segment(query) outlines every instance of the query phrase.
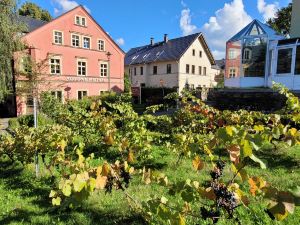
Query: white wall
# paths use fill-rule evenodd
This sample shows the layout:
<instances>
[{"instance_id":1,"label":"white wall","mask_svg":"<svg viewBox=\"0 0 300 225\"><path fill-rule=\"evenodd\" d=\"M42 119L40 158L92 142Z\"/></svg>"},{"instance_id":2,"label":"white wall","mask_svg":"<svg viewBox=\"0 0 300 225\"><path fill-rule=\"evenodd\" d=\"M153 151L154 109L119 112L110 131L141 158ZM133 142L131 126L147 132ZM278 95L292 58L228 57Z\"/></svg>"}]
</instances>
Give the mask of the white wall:
<instances>
[{"instance_id":1,"label":"white wall","mask_svg":"<svg viewBox=\"0 0 300 225\"><path fill-rule=\"evenodd\" d=\"M164 82L164 87L168 87L172 88L174 87L178 87L178 63L175 61L171 62L159 62L147 64L126 66L126 71L129 75L129 67L131 71L131 77L133 86L139 86L140 82L146 84L146 87L159 87L161 86L160 81L163 80ZM171 74L167 74L167 64L171 64ZM155 76L153 73L153 67L157 65L157 73ZM142 76L140 73L140 67L144 67L144 72ZM137 75L134 75L134 68L138 69L137 70Z\"/></svg>"},{"instance_id":2,"label":"white wall","mask_svg":"<svg viewBox=\"0 0 300 225\"><path fill-rule=\"evenodd\" d=\"M212 66L208 57L199 39L197 39L188 49L185 53L180 60L180 64L179 85L179 90L182 90L185 86L187 82L190 85L194 85L195 88L199 86L204 87L202 86L211 87L215 84L214 79L214 78L216 74L216 70L211 68L213 67ZM190 72L188 75L186 72L186 65L189 64L190 66ZM192 65L195 65L195 74L192 74ZM203 67L202 68L202 75L199 75L199 66ZM204 67L206 67L206 75L203 75ZM202 51L202 57L198 56L200 51ZM195 51L195 56L193 56L193 48Z\"/></svg>"}]
</instances>

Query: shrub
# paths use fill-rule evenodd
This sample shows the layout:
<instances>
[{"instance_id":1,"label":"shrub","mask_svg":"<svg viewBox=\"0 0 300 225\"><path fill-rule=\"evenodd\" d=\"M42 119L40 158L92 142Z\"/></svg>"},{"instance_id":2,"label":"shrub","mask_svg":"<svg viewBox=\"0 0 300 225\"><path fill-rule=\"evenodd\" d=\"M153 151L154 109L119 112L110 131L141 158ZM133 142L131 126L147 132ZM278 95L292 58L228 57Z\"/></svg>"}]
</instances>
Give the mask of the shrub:
<instances>
[{"instance_id":1,"label":"shrub","mask_svg":"<svg viewBox=\"0 0 300 225\"><path fill-rule=\"evenodd\" d=\"M34 126L34 116L32 115L25 115L17 118L13 118L9 120L8 124L10 129L15 129L21 126L35 127ZM46 116L42 114L38 114L38 126L43 126L51 124L54 124L54 121Z\"/></svg>"}]
</instances>

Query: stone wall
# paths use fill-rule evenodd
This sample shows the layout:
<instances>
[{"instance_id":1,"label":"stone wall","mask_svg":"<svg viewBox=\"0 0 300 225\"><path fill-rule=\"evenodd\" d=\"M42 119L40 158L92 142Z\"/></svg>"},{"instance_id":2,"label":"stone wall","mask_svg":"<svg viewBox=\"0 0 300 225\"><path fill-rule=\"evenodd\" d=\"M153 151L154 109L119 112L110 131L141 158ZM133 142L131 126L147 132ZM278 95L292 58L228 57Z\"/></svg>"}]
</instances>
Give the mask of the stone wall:
<instances>
[{"instance_id":1,"label":"stone wall","mask_svg":"<svg viewBox=\"0 0 300 225\"><path fill-rule=\"evenodd\" d=\"M237 109L255 110L268 112L272 112L281 109L285 104L286 98L278 93L270 89L210 89L208 93L207 102L209 104L220 110L239 110ZM298 96L300 96L300 93L294 93Z\"/></svg>"}]
</instances>

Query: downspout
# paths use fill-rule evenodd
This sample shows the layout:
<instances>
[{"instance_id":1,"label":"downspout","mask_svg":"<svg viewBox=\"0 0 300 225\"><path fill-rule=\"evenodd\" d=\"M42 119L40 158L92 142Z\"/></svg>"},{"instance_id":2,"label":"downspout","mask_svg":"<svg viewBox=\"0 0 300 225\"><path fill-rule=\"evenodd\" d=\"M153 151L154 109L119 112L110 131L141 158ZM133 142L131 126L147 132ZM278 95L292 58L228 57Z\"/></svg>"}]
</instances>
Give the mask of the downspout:
<instances>
[{"instance_id":1,"label":"downspout","mask_svg":"<svg viewBox=\"0 0 300 225\"><path fill-rule=\"evenodd\" d=\"M17 115L17 100L16 85L16 76L15 78L16 74L15 65L15 60L13 59L11 64L12 66L12 74L13 74L12 78L13 94L13 102L14 108L13 112L14 110L13 115L14 113L13 117L16 117Z\"/></svg>"},{"instance_id":2,"label":"downspout","mask_svg":"<svg viewBox=\"0 0 300 225\"><path fill-rule=\"evenodd\" d=\"M177 79L178 85L178 89L177 92L179 96L180 92L180 90L179 92L180 88L179 86L180 84L180 73L181 75L180 70L180 60L178 61L176 61L178 65L178 74L177 78L179 79Z\"/></svg>"}]
</instances>

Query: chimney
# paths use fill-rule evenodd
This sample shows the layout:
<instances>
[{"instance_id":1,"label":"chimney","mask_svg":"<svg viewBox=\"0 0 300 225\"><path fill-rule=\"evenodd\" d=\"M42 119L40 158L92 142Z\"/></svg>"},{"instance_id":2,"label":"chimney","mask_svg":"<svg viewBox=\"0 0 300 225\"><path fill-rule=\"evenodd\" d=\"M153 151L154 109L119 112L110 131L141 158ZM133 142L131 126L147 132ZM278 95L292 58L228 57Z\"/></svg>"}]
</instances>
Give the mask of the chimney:
<instances>
[{"instance_id":1,"label":"chimney","mask_svg":"<svg viewBox=\"0 0 300 225\"><path fill-rule=\"evenodd\" d=\"M150 45L153 46L154 44L154 38L152 36L150 39Z\"/></svg>"},{"instance_id":2,"label":"chimney","mask_svg":"<svg viewBox=\"0 0 300 225\"><path fill-rule=\"evenodd\" d=\"M168 41L168 34L164 34L164 42L167 43Z\"/></svg>"}]
</instances>

